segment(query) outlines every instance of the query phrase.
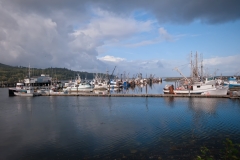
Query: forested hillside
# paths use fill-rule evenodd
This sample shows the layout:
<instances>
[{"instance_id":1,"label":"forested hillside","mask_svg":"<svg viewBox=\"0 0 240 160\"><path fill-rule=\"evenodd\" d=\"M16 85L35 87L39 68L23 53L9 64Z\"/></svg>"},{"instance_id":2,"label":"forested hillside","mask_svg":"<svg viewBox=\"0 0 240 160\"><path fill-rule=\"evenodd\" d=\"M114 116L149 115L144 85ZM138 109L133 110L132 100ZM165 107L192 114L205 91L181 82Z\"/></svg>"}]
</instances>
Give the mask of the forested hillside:
<instances>
[{"instance_id":1,"label":"forested hillside","mask_svg":"<svg viewBox=\"0 0 240 160\"><path fill-rule=\"evenodd\" d=\"M95 74L93 73L83 72L79 71L75 71L64 68L50 68L42 69L34 68L30 68L30 77L39 76L42 74L46 74L50 75L53 79L62 80L66 80L75 79L75 77L79 74L82 79L93 79L93 78ZM28 77L29 73L29 69L28 67L20 66L11 66L3 64L0 63L0 83L13 83L18 82L23 79Z\"/></svg>"}]
</instances>

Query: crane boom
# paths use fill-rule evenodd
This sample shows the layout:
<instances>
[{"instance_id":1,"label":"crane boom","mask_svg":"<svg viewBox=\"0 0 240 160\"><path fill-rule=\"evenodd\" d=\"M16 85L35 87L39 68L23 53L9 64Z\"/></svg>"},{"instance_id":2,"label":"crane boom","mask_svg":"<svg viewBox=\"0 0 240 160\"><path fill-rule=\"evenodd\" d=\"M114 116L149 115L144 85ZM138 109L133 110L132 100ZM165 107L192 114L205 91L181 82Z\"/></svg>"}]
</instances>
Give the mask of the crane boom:
<instances>
[{"instance_id":1,"label":"crane boom","mask_svg":"<svg viewBox=\"0 0 240 160\"><path fill-rule=\"evenodd\" d=\"M181 74L179 75L182 75L190 84L190 80L184 76L180 70L176 67L177 68L173 68Z\"/></svg>"},{"instance_id":2,"label":"crane boom","mask_svg":"<svg viewBox=\"0 0 240 160\"><path fill-rule=\"evenodd\" d=\"M110 77L112 76L115 70L116 66L115 66L113 71L112 72L112 73Z\"/></svg>"}]
</instances>

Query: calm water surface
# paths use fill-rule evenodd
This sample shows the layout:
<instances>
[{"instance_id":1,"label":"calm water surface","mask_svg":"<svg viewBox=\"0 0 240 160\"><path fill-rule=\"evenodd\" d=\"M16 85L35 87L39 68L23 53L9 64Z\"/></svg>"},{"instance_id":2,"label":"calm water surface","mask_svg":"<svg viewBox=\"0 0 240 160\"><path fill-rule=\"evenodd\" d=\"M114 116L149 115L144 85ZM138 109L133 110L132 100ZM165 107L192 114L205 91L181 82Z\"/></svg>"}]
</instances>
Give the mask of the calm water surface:
<instances>
[{"instance_id":1,"label":"calm water surface","mask_svg":"<svg viewBox=\"0 0 240 160\"><path fill-rule=\"evenodd\" d=\"M49 96L35 97L8 97L8 89L0 89L0 159L156 159L160 158L165 159L194 159L199 153L200 146L206 146L216 151L222 149L223 140L229 138L236 143L240 143L240 100L236 99L206 98L175 98L115 97L53 97Z\"/></svg>"}]
</instances>

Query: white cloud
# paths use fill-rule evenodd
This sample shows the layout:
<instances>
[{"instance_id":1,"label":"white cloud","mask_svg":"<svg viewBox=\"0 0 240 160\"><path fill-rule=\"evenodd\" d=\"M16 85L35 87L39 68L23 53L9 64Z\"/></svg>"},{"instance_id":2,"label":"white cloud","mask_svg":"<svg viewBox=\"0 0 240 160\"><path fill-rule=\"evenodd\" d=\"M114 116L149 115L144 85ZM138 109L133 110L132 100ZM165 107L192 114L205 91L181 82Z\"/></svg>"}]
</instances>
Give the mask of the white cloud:
<instances>
[{"instance_id":1,"label":"white cloud","mask_svg":"<svg viewBox=\"0 0 240 160\"><path fill-rule=\"evenodd\" d=\"M9 64L19 63L22 65L32 63L29 61L35 62L39 61L40 56L44 59L45 55L51 63L55 60L51 57L58 51L58 47L56 46L57 38L61 39L60 38L56 29L58 25L49 18L44 18L38 15L34 14L21 14L11 13L0 7L7 17L11 17L11 21L6 20L0 23L0 31L5 34L4 39L3 38L0 43L1 53L2 54L8 55L3 57L3 61ZM8 24L9 22L14 25L14 29L7 27L1 24ZM41 63L45 63L44 61Z\"/></svg>"},{"instance_id":2,"label":"white cloud","mask_svg":"<svg viewBox=\"0 0 240 160\"><path fill-rule=\"evenodd\" d=\"M189 6L185 8L183 14L176 15L176 10L181 10L181 7L172 7L169 10L169 5L178 6L181 2L178 3L170 1L166 3L159 2L150 4L144 0L136 1L132 1L127 3L123 1L119 2L111 1L80 1L74 0L68 1L60 0L42 1L34 1L30 4L28 0L1 0L0 7L0 63L4 63L12 65L28 65L30 62L32 66L45 68L50 66L57 67L66 67L75 70L79 70L92 71L97 68L99 72L104 68L115 63L121 64L122 70L140 70L152 72L153 71L157 73L161 66L167 67L162 60L158 62L147 60L136 60L138 57L131 61L118 57L104 57L98 59L99 55L107 52L109 48L115 46L121 49L122 46L135 47L159 43L165 41L175 41L179 38L186 35L176 35L172 34L164 27L158 28L154 28L160 24L152 20L151 15L158 18L159 21L176 22L191 22L197 18L201 18L202 14L196 15L189 14L193 7L199 8L198 3L190 3L194 6ZM206 60L207 66L222 68L225 70L235 71L239 66L237 60L240 57L226 57L224 58L218 57ZM215 11L210 8L207 9L212 12L219 18L213 18L212 20L222 20L222 9ZM141 16L141 11L136 18L133 12L139 11L140 8L147 16ZM209 6L208 2L203 1L205 5L200 6L203 12ZM224 21L238 20L240 16L233 18L226 16ZM228 2L222 2L225 10L224 14L229 13L224 4ZM228 10L237 15L239 10ZM124 53L133 52L136 50L128 50ZM148 34L155 34L150 39ZM175 63L172 60L165 64ZM149 15L151 20L146 20ZM209 15L211 20L211 13Z\"/></svg>"},{"instance_id":3,"label":"white cloud","mask_svg":"<svg viewBox=\"0 0 240 160\"><path fill-rule=\"evenodd\" d=\"M113 40L116 41L120 39L125 39L137 33L150 31L152 22L150 21L146 21L144 22L135 20L135 19L127 17L122 17L113 13L97 9L97 11L95 11L95 13L97 17L93 18L88 25L84 28L80 28L76 30L74 34L77 38L78 35L84 34L94 39L100 40L107 41Z\"/></svg>"},{"instance_id":4,"label":"white cloud","mask_svg":"<svg viewBox=\"0 0 240 160\"><path fill-rule=\"evenodd\" d=\"M239 64L240 55L233 55L235 56L218 57L211 58L205 59L204 58L203 63L204 67L208 69L211 74L213 74L214 70L217 70L218 68L218 73L220 74L227 75L231 76L240 71L240 62Z\"/></svg>"},{"instance_id":5,"label":"white cloud","mask_svg":"<svg viewBox=\"0 0 240 160\"><path fill-rule=\"evenodd\" d=\"M240 55L234 55L234 56L218 57L211 58L207 59L204 59L204 64L213 66L218 65L222 65L220 64L225 65L231 65L229 64L235 65L237 64L236 61L237 63L240 58Z\"/></svg>"},{"instance_id":6,"label":"white cloud","mask_svg":"<svg viewBox=\"0 0 240 160\"><path fill-rule=\"evenodd\" d=\"M156 39L150 40L146 40L139 42L131 44L127 44L124 46L129 47L137 47L149 45L154 44L161 42L161 39L160 41L157 37Z\"/></svg>"},{"instance_id":7,"label":"white cloud","mask_svg":"<svg viewBox=\"0 0 240 160\"><path fill-rule=\"evenodd\" d=\"M137 47L149 45L159 43L166 41L168 41L172 42L179 39L180 38L186 35L173 35L169 34L165 28L162 27L158 29L158 35L156 35L156 37L146 40L141 41L136 43L128 44L124 45L127 47Z\"/></svg>"},{"instance_id":8,"label":"white cloud","mask_svg":"<svg viewBox=\"0 0 240 160\"><path fill-rule=\"evenodd\" d=\"M159 29L159 33L162 38L167 41L173 41L173 37L167 32L167 30L162 27L160 28Z\"/></svg>"},{"instance_id":9,"label":"white cloud","mask_svg":"<svg viewBox=\"0 0 240 160\"><path fill-rule=\"evenodd\" d=\"M107 56L102 57L98 58L99 60L113 62L120 62L126 60L124 58L116 57L107 55Z\"/></svg>"},{"instance_id":10,"label":"white cloud","mask_svg":"<svg viewBox=\"0 0 240 160\"><path fill-rule=\"evenodd\" d=\"M71 23L71 19L69 22L65 16L58 11L52 13L52 18L33 13L11 12L6 8L0 7L0 14L1 12L0 21L0 46L1 50L0 54L1 58L1 63L12 65L20 65L25 66L29 64L34 67L39 67L44 68L53 66L54 67L65 67L77 70L93 71L94 70L102 71L106 66L105 61L113 61L115 62L124 60L120 58L104 57L101 62L97 57L99 53L98 52L102 46L112 43L117 43L124 39L126 39L140 32L148 32L151 28L151 21L142 22L144 21L138 21L130 17L125 17L113 14L113 13L98 9L94 12L95 16L84 26L80 25L78 29L74 31L71 26L64 25L60 19L60 17L67 21L66 24Z\"/></svg>"}]
</instances>

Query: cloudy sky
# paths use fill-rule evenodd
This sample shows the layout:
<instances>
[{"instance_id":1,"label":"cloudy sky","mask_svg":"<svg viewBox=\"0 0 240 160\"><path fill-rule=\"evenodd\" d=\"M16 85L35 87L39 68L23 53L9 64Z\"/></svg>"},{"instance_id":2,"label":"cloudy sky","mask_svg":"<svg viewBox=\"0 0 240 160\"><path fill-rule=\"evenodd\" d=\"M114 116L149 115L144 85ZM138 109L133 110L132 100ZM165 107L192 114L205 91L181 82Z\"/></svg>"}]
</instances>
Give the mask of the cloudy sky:
<instances>
[{"instance_id":1,"label":"cloudy sky","mask_svg":"<svg viewBox=\"0 0 240 160\"><path fill-rule=\"evenodd\" d=\"M17 66L17 65L26 66L30 63L32 67L42 68L55 67L63 67L77 71L100 72L112 71L116 65L115 74L125 73L130 75L134 75L140 73L147 75L153 74L160 77L171 76L180 76L173 68L177 67L187 76L189 76L189 71L190 53L198 53L203 55L204 71L209 74L226 75L232 75L237 73L240 69L240 0L200 0L196 1L190 0L154 0L150 1L142 0L55 0L0 0L0 63Z\"/></svg>"}]
</instances>

